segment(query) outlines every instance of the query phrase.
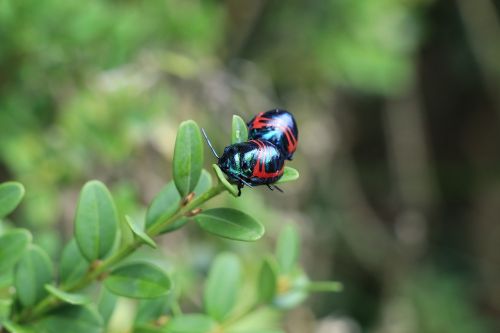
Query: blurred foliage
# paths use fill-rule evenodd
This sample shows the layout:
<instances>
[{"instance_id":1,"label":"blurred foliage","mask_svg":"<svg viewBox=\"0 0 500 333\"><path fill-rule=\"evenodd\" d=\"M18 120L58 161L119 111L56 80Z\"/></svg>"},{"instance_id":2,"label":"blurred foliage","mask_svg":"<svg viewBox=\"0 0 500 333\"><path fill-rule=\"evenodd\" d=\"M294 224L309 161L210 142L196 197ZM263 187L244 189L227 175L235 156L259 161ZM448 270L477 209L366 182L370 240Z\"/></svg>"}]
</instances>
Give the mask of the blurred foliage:
<instances>
[{"instance_id":1,"label":"blurred foliage","mask_svg":"<svg viewBox=\"0 0 500 333\"><path fill-rule=\"evenodd\" d=\"M168 238L163 246L169 256L186 267L182 283L192 287L205 272L214 254L223 248L250 257L270 247L283 221L299 221L306 245L301 257L314 278L343 280L346 290L332 297L319 297L288 320L289 332L314 332L306 318L324 317L317 326L317 332L355 332L359 329L380 332L484 332L500 330L500 277L498 243L500 141L498 87L500 81L498 45L499 1L391 0L312 0L260 0L243 2L235 0L92 0L81 2L58 0L1 0L0 5L0 181L16 179L27 187L27 198L15 219L37 230L34 241L56 257L69 234L78 190L87 179L98 178L109 184L120 209L134 216L143 216L143 203L151 200L167 181L173 149L176 124L191 117L206 128L219 151L230 142L231 114L239 114L245 121L258 111L282 105L295 114L299 124L299 147L293 166L301 170L301 180L285 188L285 196L245 189L242 199L218 198L267 222L268 240L252 246L205 238L187 227L189 237ZM8 228L9 221L2 221L0 229ZM187 298L198 303L194 293Z\"/></svg>"}]
</instances>

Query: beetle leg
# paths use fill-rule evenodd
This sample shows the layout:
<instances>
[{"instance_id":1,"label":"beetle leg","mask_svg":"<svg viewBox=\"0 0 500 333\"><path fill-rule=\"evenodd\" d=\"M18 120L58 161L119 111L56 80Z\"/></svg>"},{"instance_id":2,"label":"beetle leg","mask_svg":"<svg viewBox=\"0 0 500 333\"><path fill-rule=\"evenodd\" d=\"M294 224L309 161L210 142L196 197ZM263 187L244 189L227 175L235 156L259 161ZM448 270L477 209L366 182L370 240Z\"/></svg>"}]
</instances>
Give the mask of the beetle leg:
<instances>
[{"instance_id":1,"label":"beetle leg","mask_svg":"<svg viewBox=\"0 0 500 333\"><path fill-rule=\"evenodd\" d=\"M239 182L237 183L238 191L238 197L242 196L241 195L241 190L244 186L245 185L241 182Z\"/></svg>"},{"instance_id":2,"label":"beetle leg","mask_svg":"<svg viewBox=\"0 0 500 333\"><path fill-rule=\"evenodd\" d=\"M239 180L239 184L240 184L242 188L244 184L245 185L251 188L253 188L253 186L244 180L238 177L236 178Z\"/></svg>"},{"instance_id":3,"label":"beetle leg","mask_svg":"<svg viewBox=\"0 0 500 333\"><path fill-rule=\"evenodd\" d=\"M279 191L279 192L284 193L284 191L282 189L275 185L272 186Z\"/></svg>"},{"instance_id":4,"label":"beetle leg","mask_svg":"<svg viewBox=\"0 0 500 333\"><path fill-rule=\"evenodd\" d=\"M269 189L269 190L274 191L274 189L268 184L266 184Z\"/></svg>"}]
</instances>

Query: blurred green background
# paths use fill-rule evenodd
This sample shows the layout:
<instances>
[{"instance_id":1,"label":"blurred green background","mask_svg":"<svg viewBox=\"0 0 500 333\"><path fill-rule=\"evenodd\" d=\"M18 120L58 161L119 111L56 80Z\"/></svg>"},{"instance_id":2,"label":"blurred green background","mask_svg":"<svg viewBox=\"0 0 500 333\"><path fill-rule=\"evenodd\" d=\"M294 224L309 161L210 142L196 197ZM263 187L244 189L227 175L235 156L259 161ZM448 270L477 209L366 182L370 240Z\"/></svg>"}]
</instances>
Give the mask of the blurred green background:
<instances>
[{"instance_id":1,"label":"blurred green background","mask_svg":"<svg viewBox=\"0 0 500 333\"><path fill-rule=\"evenodd\" d=\"M174 262L205 267L214 254L226 248L247 257L270 250L283 223L297 224L303 237L302 261L313 280L340 279L346 287L342 293L316 295L285 318L287 333L346 333L473 333L500 332L500 2L489 0L255 0L251 1L151 0L0 0L0 181L17 180L25 184L28 196L12 220L35 231L35 240L58 258L62 244L71 236L73 216L80 187L89 179L99 178L109 185L123 212L138 215L170 177L173 146L178 123L190 117L206 128L219 152L230 142L231 115L238 114L248 121L255 113L282 106L295 114L299 125L299 149L290 165L301 171L300 181L284 185L285 195L263 188L245 189L241 199L219 198L258 216L269 229L263 240L251 245L218 240L189 226L178 233L163 237L163 252ZM215 161L206 148L206 168Z\"/></svg>"}]
</instances>

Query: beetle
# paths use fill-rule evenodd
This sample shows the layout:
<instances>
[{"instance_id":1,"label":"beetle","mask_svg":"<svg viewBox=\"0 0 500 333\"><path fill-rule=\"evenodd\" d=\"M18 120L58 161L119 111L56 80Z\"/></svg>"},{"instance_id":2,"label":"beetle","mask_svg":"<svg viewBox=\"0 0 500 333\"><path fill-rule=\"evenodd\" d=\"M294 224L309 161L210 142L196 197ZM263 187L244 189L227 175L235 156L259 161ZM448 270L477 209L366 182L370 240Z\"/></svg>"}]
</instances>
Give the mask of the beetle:
<instances>
[{"instance_id":1,"label":"beetle","mask_svg":"<svg viewBox=\"0 0 500 333\"><path fill-rule=\"evenodd\" d=\"M291 113L283 109L276 109L265 112L260 112L248 122L249 139L256 139L264 141L268 141L276 145L284 155L285 159L292 160L293 155L297 147L298 141L298 130L295 119Z\"/></svg>"},{"instance_id":2,"label":"beetle","mask_svg":"<svg viewBox=\"0 0 500 333\"><path fill-rule=\"evenodd\" d=\"M273 143L261 140L251 140L244 142L233 144L225 148L223 154L219 157L212 145L204 129L202 129L203 134L213 154L218 160L218 165L222 171L226 174L230 182L237 184L238 188L238 196L241 196L241 189L245 186L252 187L260 185L267 185L270 190L276 189L281 192L283 192L280 188L272 184L279 180L283 174L285 161L283 156L280 151Z\"/></svg>"}]
</instances>

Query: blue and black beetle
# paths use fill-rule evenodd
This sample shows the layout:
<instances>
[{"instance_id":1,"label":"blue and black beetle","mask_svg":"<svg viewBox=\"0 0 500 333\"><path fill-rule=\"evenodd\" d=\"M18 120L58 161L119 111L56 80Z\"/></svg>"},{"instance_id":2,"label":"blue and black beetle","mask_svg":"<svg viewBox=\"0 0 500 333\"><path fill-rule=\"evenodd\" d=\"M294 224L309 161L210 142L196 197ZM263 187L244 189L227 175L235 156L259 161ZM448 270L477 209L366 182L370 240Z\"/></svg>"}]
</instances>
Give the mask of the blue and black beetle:
<instances>
[{"instance_id":1,"label":"blue and black beetle","mask_svg":"<svg viewBox=\"0 0 500 333\"><path fill-rule=\"evenodd\" d=\"M281 109L275 109L266 112L262 112L256 115L253 119L248 122L249 139L261 140L270 142L277 146L281 151L285 159L292 160L293 155L297 147L298 141L298 129L293 115L288 111Z\"/></svg>"},{"instance_id":2,"label":"blue and black beetle","mask_svg":"<svg viewBox=\"0 0 500 333\"><path fill-rule=\"evenodd\" d=\"M213 153L218 158L218 165L223 172L227 175L230 182L237 184L238 188L238 196L241 196L241 189L245 185L251 187L259 185L267 185L269 189L273 190L273 187L282 192L280 188L272 184L281 178L283 174L285 161L282 153L273 143L261 140L250 140L246 142L233 144L225 148L223 154L219 157L207 136L206 132L202 129L203 134L207 142Z\"/></svg>"}]
</instances>

